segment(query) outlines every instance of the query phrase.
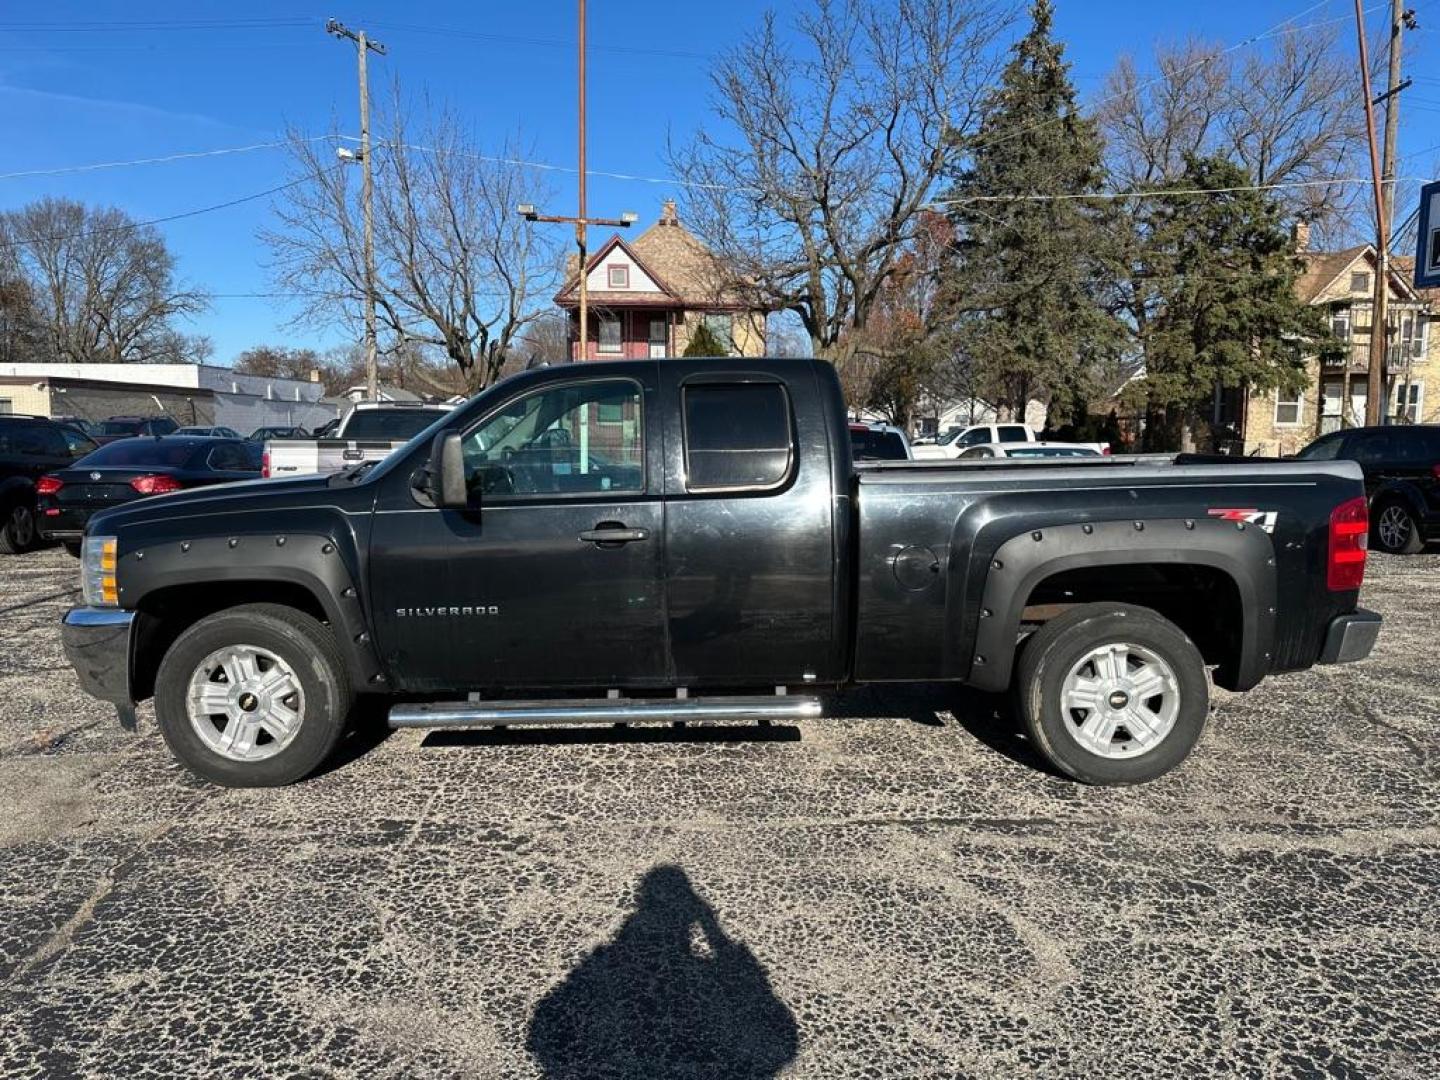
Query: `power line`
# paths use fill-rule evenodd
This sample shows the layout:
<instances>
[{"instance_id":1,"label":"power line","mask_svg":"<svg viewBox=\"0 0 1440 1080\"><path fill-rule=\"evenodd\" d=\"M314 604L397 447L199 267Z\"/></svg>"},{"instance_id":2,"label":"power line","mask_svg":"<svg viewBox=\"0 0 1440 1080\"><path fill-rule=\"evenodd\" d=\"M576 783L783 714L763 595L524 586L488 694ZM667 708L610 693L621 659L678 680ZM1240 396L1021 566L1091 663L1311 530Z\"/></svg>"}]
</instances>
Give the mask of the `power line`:
<instances>
[{"instance_id":1,"label":"power line","mask_svg":"<svg viewBox=\"0 0 1440 1080\"><path fill-rule=\"evenodd\" d=\"M1342 178L1336 178L1208 188L1139 190L1114 192L988 195L936 200L932 205L965 204L975 202L1057 201L1066 200L1149 198L1221 194L1343 184L1371 184L1368 178Z\"/></svg>"},{"instance_id":2,"label":"power line","mask_svg":"<svg viewBox=\"0 0 1440 1080\"><path fill-rule=\"evenodd\" d=\"M0 32L17 33L98 33L257 29L313 26L321 21L319 17L292 16L288 17L205 19L192 20L170 19L138 20L42 22L0 22Z\"/></svg>"},{"instance_id":3,"label":"power line","mask_svg":"<svg viewBox=\"0 0 1440 1080\"><path fill-rule=\"evenodd\" d=\"M142 221L127 222L121 225L99 227L68 234L0 242L0 248L24 246L39 243L59 243L103 234L128 231L154 225L176 221L226 209L271 195L309 181L315 177L307 175L267 189L220 203ZM340 166L336 165L325 171L332 171Z\"/></svg>"},{"instance_id":4,"label":"power line","mask_svg":"<svg viewBox=\"0 0 1440 1080\"><path fill-rule=\"evenodd\" d=\"M173 162L177 161L238 154L289 146L289 139L269 142L199 151L189 151L155 157L38 169L24 170L0 174L0 180L30 177L58 175ZM324 135L302 139L306 143L337 139L336 135Z\"/></svg>"}]
</instances>

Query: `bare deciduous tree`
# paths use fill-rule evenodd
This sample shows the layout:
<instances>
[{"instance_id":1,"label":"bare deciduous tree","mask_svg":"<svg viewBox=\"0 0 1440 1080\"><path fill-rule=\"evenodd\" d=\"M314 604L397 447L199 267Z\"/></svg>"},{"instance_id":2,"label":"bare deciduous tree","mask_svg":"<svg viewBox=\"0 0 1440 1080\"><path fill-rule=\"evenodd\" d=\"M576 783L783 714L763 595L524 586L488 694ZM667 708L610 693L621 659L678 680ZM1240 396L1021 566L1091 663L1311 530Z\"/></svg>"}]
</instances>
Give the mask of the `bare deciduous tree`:
<instances>
[{"instance_id":1,"label":"bare deciduous tree","mask_svg":"<svg viewBox=\"0 0 1440 1080\"><path fill-rule=\"evenodd\" d=\"M1347 227L1351 207L1365 192L1359 186L1328 182L1362 175L1363 113L1357 106L1357 77L1352 59L1345 55L1332 29L1283 31L1268 48L1250 52L1239 62L1218 47L1193 40L1157 48L1153 57L1160 80L1140 76L1131 58L1123 56L1109 78L1098 115L1108 147L1109 166L1115 185L1126 188L1170 181L1184 172L1186 155L1224 154L1241 166L1255 184L1305 183L1277 193L1288 211L1331 231Z\"/></svg>"},{"instance_id":2,"label":"bare deciduous tree","mask_svg":"<svg viewBox=\"0 0 1440 1080\"><path fill-rule=\"evenodd\" d=\"M72 362L164 362L190 358L195 342L176 330L172 320L204 310L205 294L177 284L174 259L157 228L141 224L119 209L90 207L72 200L47 198L0 216L0 279L11 283L7 293L25 302L15 305L14 319L29 321L24 335L41 354L32 358Z\"/></svg>"},{"instance_id":3,"label":"bare deciduous tree","mask_svg":"<svg viewBox=\"0 0 1440 1080\"><path fill-rule=\"evenodd\" d=\"M739 47L721 58L711 73L718 127L699 131L686 146L670 149L671 164L686 189L686 219L733 276L728 284L764 307L798 313L817 355L843 360L851 332L865 326L901 249L912 238L917 214L932 199L937 180L954 150L956 135L972 131L981 99L997 67L993 43L1007 20L998 6L983 0L818 0L796 20L793 36L782 31L772 13Z\"/></svg>"},{"instance_id":4,"label":"bare deciduous tree","mask_svg":"<svg viewBox=\"0 0 1440 1080\"><path fill-rule=\"evenodd\" d=\"M426 111L415 143L408 137L404 103L397 92L379 126L384 134L374 145L375 197L376 303L385 351L419 345L435 351L452 363L472 391L491 384L499 374L525 327L538 316L537 303L554 285L558 261L550 235L531 226L514 211L519 203L543 201L546 190L533 171L513 162L525 155L515 140L486 155L449 114ZM291 150L297 170L308 181L291 188L276 211L281 226L261 234L275 256L278 284L307 298L301 320L317 325L359 325L366 286L358 177L326 160L330 147L295 135Z\"/></svg>"}]
</instances>

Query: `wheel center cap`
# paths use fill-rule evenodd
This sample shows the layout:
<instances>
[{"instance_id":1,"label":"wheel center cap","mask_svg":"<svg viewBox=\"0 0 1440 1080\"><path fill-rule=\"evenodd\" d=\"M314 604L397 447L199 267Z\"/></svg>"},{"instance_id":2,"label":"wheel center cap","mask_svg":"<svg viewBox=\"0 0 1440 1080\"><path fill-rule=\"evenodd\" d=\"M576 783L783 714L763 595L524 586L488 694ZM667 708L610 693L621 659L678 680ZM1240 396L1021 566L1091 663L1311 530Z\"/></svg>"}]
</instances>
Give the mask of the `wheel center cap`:
<instances>
[{"instance_id":1,"label":"wheel center cap","mask_svg":"<svg viewBox=\"0 0 1440 1080\"><path fill-rule=\"evenodd\" d=\"M248 692L243 692L238 698L237 703L241 709L247 712L252 712L258 707L258 699L255 694Z\"/></svg>"},{"instance_id":2,"label":"wheel center cap","mask_svg":"<svg viewBox=\"0 0 1440 1080\"><path fill-rule=\"evenodd\" d=\"M1122 690L1116 690L1111 692L1108 698L1109 705L1114 709L1124 709L1128 704L1130 699L1128 694Z\"/></svg>"}]
</instances>

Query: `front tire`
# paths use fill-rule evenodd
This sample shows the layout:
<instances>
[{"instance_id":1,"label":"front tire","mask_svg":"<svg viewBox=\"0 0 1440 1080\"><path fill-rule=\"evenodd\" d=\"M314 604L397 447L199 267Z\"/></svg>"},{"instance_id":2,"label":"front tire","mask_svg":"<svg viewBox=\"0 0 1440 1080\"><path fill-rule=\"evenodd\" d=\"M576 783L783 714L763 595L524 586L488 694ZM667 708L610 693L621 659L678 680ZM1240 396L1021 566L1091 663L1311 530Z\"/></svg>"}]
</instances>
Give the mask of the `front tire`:
<instances>
[{"instance_id":1,"label":"front tire","mask_svg":"<svg viewBox=\"0 0 1440 1080\"><path fill-rule=\"evenodd\" d=\"M1086 604L1050 620L1026 642L1018 669L1016 690L1020 715L1032 743L1055 767L1081 782L1097 785L1124 785L1148 782L1175 768L1189 755L1203 733L1208 713L1209 683L1202 655L1180 628L1148 608L1122 604Z\"/></svg>"},{"instance_id":2,"label":"front tire","mask_svg":"<svg viewBox=\"0 0 1440 1080\"><path fill-rule=\"evenodd\" d=\"M11 506L0 526L0 554L19 554L32 550L36 544L36 533L34 509L30 503L22 499Z\"/></svg>"},{"instance_id":3,"label":"front tire","mask_svg":"<svg viewBox=\"0 0 1440 1080\"><path fill-rule=\"evenodd\" d=\"M215 783L233 787L278 786L294 782L314 771L331 753L343 730L354 697L342 657L330 629L309 615L281 605L253 604L228 609L200 620L180 634L161 661L154 687L157 723L172 752L192 772Z\"/></svg>"},{"instance_id":4,"label":"front tire","mask_svg":"<svg viewBox=\"0 0 1440 1080\"><path fill-rule=\"evenodd\" d=\"M1424 543L1418 523L1405 505L1397 501L1390 501L1380 505L1375 516L1374 540L1378 549L1389 554L1417 554L1423 549Z\"/></svg>"}]
</instances>

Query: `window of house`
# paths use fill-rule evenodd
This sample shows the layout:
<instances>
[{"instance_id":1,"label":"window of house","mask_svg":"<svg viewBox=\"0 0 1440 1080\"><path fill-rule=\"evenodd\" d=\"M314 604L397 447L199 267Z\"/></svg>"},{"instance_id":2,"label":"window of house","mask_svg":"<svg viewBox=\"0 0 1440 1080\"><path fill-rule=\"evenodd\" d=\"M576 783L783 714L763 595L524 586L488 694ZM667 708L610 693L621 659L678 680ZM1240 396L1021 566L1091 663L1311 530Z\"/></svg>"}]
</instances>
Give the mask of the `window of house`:
<instances>
[{"instance_id":1,"label":"window of house","mask_svg":"<svg viewBox=\"0 0 1440 1080\"><path fill-rule=\"evenodd\" d=\"M1403 313L1400 320L1400 357L1405 358L1423 358L1425 354L1425 342L1427 321L1424 315L1412 312Z\"/></svg>"},{"instance_id":2,"label":"window of house","mask_svg":"<svg viewBox=\"0 0 1440 1080\"><path fill-rule=\"evenodd\" d=\"M733 315L729 313L707 313L704 317L704 324L725 349L725 355L735 355L737 351L734 344L733 331Z\"/></svg>"},{"instance_id":3,"label":"window of house","mask_svg":"<svg viewBox=\"0 0 1440 1080\"><path fill-rule=\"evenodd\" d=\"M1361 271L1353 271L1350 276L1350 292L1369 293L1371 290L1371 278L1369 272Z\"/></svg>"},{"instance_id":4,"label":"window of house","mask_svg":"<svg viewBox=\"0 0 1440 1080\"><path fill-rule=\"evenodd\" d=\"M7 398L0 398L0 415L9 414L13 414L13 399Z\"/></svg>"},{"instance_id":5,"label":"window of house","mask_svg":"<svg viewBox=\"0 0 1440 1080\"><path fill-rule=\"evenodd\" d=\"M1274 423L1278 426L1283 425L1296 425L1301 422L1303 410L1303 393L1298 391L1288 394L1284 391L1277 391Z\"/></svg>"},{"instance_id":6,"label":"window of house","mask_svg":"<svg viewBox=\"0 0 1440 1080\"><path fill-rule=\"evenodd\" d=\"M641 389L630 379L607 379L553 386L514 400L465 434L462 444L467 490L480 501L520 497L639 493L644 487L644 446Z\"/></svg>"},{"instance_id":7,"label":"window of house","mask_svg":"<svg viewBox=\"0 0 1440 1080\"><path fill-rule=\"evenodd\" d=\"M1422 415L1423 403L1423 381L1412 381L1408 383L1402 381L1397 384L1395 391L1395 407L1394 414L1396 419L1411 423L1419 423Z\"/></svg>"},{"instance_id":8,"label":"window of house","mask_svg":"<svg viewBox=\"0 0 1440 1080\"><path fill-rule=\"evenodd\" d=\"M629 289L629 267L625 265L607 265L608 287L612 289Z\"/></svg>"},{"instance_id":9,"label":"window of house","mask_svg":"<svg viewBox=\"0 0 1440 1080\"><path fill-rule=\"evenodd\" d=\"M687 386L684 391L685 444L687 488L692 491L728 491L767 490L780 486L789 475L794 457L789 404L782 386L765 382L740 384L703 384Z\"/></svg>"},{"instance_id":10,"label":"window of house","mask_svg":"<svg viewBox=\"0 0 1440 1080\"><path fill-rule=\"evenodd\" d=\"M1351 332L1351 311L1348 305L1332 307L1330 325L1332 334L1342 341L1349 341Z\"/></svg>"},{"instance_id":11,"label":"window of house","mask_svg":"<svg viewBox=\"0 0 1440 1080\"><path fill-rule=\"evenodd\" d=\"M622 344L621 325L619 319L613 316L601 316L599 320L599 337L598 352L605 354L619 354L622 350Z\"/></svg>"}]
</instances>

